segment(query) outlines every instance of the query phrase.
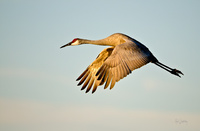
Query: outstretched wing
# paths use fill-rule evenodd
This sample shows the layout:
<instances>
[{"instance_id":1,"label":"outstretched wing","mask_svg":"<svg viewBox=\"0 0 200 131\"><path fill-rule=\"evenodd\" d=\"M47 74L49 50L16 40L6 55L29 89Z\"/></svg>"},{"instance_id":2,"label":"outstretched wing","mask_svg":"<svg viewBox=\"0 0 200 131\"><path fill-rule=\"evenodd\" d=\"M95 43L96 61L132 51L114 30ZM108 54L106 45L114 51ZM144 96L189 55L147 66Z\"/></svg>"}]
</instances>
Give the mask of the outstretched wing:
<instances>
[{"instance_id":1,"label":"outstretched wing","mask_svg":"<svg viewBox=\"0 0 200 131\"><path fill-rule=\"evenodd\" d=\"M111 89L114 87L115 83L127 76L129 74L134 70L150 62L151 60L152 55L151 53L146 47L137 45L135 43L131 42L126 42L126 43L116 46L109 58L106 60L98 71L96 75L97 76L98 76L97 80L103 81L106 80L106 83L104 89L106 89L109 85L111 82L110 89Z\"/></svg>"},{"instance_id":2,"label":"outstretched wing","mask_svg":"<svg viewBox=\"0 0 200 131\"><path fill-rule=\"evenodd\" d=\"M83 84L82 88L80 89L83 90L87 87L86 92L87 93L92 87L93 86L92 92L95 92L97 88L101 83L102 85L101 80L97 80L97 76L96 75L97 71L98 71L105 61L111 54L114 48L115 47L111 47L104 49L97 57L95 61L90 64L87 68L77 79L77 81L79 80L81 81L77 84L79 85Z\"/></svg>"},{"instance_id":3,"label":"outstretched wing","mask_svg":"<svg viewBox=\"0 0 200 131\"><path fill-rule=\"evenodd\" d=\"M146 48L142 46L141 47L132 42L126 42L126 43L118 45L115 48L113 47L105 49L101 52L95 61L81 74L77 80L81 80L78 85L80 85L85 81L84 85L83 85L82 89L85 89L88 84L88 86L86 92L86 93L91 89L93 82L94 84L92 94L96 91L97 86L102 85L106 82L104 89L106 89L109 85L111 82L110 89L112 89L113 88L116 82L125 77L129 74L134 70L150 62L151 52Z\"/></svg>"}]
</instances>

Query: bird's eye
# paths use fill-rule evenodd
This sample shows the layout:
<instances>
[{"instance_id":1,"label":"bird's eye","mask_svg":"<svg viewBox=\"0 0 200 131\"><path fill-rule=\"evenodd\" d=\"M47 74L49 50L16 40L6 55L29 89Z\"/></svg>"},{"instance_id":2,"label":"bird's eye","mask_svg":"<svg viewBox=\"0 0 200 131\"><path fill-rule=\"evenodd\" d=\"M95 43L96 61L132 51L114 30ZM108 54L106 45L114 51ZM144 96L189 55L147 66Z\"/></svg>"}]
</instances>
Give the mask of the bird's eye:
<instances>
[{"instance_id":1,"label":"bird's eye","mask_svg":"<svg viewBox=\"0 0 200 131\"><path fill-rule=\"evenodd\" d=\"M77 38L76 38L75 39L74 38L72 42L73 44L76 40L77 42Z\"/></svg>"}]
</instances>

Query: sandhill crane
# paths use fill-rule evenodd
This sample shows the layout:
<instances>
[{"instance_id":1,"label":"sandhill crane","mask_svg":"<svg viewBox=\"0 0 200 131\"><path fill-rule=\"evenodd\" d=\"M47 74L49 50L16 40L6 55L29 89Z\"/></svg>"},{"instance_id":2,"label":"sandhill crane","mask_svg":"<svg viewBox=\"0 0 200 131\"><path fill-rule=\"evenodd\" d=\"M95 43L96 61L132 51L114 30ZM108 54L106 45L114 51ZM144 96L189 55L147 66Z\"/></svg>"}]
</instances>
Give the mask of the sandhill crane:
<instances>
[{"instance_id":1,"label":"sandhill crane","mask_svg":"<svg viewBox=\"0 0 200 131\"><path fill-rule=\"evenodd\" d=\"M77 81L81 81L77 84L79 85L83 84L81 90L84 90L87 86L86 93L89 92L93 85L92 93L94 93L99 85L103 85L105 83L104 89L106 89L109 85L110 83L110 89L114 88L115 83L127 76L129 74L134 70L150 62L153 63L158 66L174 75L179 76L180 78L180 74L184 75L183 74L182 72L176 69L173 69L159 62L155 56L150 52L148 48L138 41L124 34L118 33L116 33L104 39L98 40L91 40L76 38L72 41L67 44L59 48L62 48L68 46L72 46L76 45L87 44L104 45L111 46L103 50L97 57L95 61L90 64L87 68L77 79Z\"/></svg>"}]
</instances>

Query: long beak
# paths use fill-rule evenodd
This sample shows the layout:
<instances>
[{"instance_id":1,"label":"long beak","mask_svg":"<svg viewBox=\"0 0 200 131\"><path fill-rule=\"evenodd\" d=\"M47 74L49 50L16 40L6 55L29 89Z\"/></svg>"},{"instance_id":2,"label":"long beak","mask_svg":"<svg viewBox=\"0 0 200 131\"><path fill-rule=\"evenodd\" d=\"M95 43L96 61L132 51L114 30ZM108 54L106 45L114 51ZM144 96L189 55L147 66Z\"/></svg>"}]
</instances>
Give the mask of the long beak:
<instances>
[{"instance_id":1,"label":"long beak","mask_svg":"<svg viewBox=\"0 0 200 131\"><path fill-rule=\"evenodd\" d=\"M63 47L69 46L73 43L71 42L69 43L64 45L59 48L65 48Z\"/></svg>"}]
</instances>

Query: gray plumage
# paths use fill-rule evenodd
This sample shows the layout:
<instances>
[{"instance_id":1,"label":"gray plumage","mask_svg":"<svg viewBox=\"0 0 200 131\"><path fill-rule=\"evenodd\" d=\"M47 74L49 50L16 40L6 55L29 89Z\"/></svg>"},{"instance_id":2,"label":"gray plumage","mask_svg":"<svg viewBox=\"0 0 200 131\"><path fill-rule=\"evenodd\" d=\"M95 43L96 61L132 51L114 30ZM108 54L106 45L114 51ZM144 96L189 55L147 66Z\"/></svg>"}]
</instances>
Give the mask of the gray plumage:
<instances>
[{"instance_id":1,"label":"gray plumage","mask_svg":"<svg viewBox=\"0 0 200 131\"><path fill-rule=\"evenodd\" d=\"M62 48L66 46L70 46L84 44L106 45L111 46L103 50L97 57L95 61L90 64L87 68L77 79L77 81L79 81L78 85L83 85L81 89L82 90L86 89L86 93L90 91L92 88L92 93L94 93L99 85L103 85L104 83L104 89L106 89L110 84L110 89L114 88L115 83L127 76L129 74L134 70L141 67L146 64L150 62L154 63L155 64L164 69L172 74L173 74L180 77L180 74L184 75L183 74L182 72L176 69L173 69L159 62L156 58L149 50L149 49L138 41L126 35L120 33L116 33L104 39L98 40L89 40L77 38L75 39L71 42L61 47Z\"/></svg>"}]
</instances>

